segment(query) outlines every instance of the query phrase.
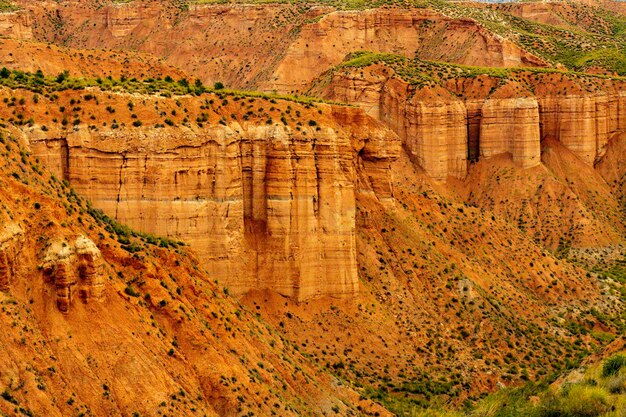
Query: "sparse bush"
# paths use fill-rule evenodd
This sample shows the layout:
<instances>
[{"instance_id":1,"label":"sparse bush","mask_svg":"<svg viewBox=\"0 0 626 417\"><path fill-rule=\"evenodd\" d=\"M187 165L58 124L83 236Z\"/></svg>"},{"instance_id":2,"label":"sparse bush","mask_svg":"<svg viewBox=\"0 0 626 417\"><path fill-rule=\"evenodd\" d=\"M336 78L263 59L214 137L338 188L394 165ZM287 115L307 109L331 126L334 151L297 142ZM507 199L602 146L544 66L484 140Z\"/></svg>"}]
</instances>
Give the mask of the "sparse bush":
<instances>
[{"instance_id":1,"label":"sparse bush","mask_svg":"<svg viewBox=\"0 0 626 417\"><path fill-rule=\"evenodd\" d=\"M626 365L626 355L619 354L605 360L602 369L602 376L605 377L613 376L617 375L622 368Z\"/></svg>"},{"instance_id":2,"label":"sparse bush","mask_svg":"<svg viewBox=\"0 0 626 417\"><path fill-rule=\"evenodd\" d=\"M127 286L124 291L126 294L132 297L139 297L140 295L140 293L130 286Z\"/></svg>"}]
</instances>

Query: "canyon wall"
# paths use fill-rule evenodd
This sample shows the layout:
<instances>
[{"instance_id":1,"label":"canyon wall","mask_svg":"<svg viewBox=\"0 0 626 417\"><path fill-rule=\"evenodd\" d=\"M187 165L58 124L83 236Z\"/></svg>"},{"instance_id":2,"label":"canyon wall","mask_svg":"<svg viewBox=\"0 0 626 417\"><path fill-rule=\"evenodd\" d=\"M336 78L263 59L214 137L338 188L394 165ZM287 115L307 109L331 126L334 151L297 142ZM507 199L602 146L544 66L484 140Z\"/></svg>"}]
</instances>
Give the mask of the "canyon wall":
<instances>
[{"instance_id":1,"label":"canyon wall","mask_svg":"<svg viewBox=\"0 0 626 417\"><path fill-rule=\"evenodd\" d=\"M448 17L439 12L422 8L387 8L353 11L343 11L328 7L302 7L290 4L256 5L192 5L185 9L172 3L141 0L120 4L92 5L87 2L75 0L60 3L19 0L31 22L29 27L35 39L78 48L108 48L147 52L164 59L207 83L221 81L232 88L249 88L287 92L303 92L317 76L343 61L348 53L365 50L392 53L471 65L518 67L547 66L546 62L527 52L509 40L495 34L471 19ZM14 29L7 23L6 31L21 33L16 24Z\"/></svg>"},{"instance_id":2,"label":"canyon wall","mask_svg":"<svg viewBox=\"0 0 626 417\"><path fill-rule=\"evenodd\" d=\"M384 200L392 197L389 164L399 153L399 139L392 133L355 108L335 108L330 111L337 122L354 128L341 130L325 126L308 127L299 132L282 125L213 125L202 128L125 129L92 131L81 127L60 138L32 129L28 134L34 154L60 177L68 180L75 189L112 217L139 230L179 239L190 244L213 276L237 293L267 288L300 301L320 296L351 297L358 291L355 238L355 189L357 165L364 166L372 188Z\"/></svg>"},{"instance_id":3,"label":"canyon wall","mask_svg":"<svg viewBox=\"0 0 626 417\"><path fill-rule=\"evenodd\" d=\"M540 164L540 120L538 104L535 98L524 98L492 99L486 100L481 110L479 141L480 157L486 158L505 153L511 154L513 161L522 168L529 168Z\"/></svg>"},{"instance_id":4,"label":"canyon wall","mask_svg":"<svg viewBox=\"0 0 626 417\"><path fill-rule=\"evenodd\" d=\"M542 120L542 131L544 136L554 137L588 163L592 164L605 153L609 139L613 134L626 129L626 91L621 91L588 95L569 95L565 97L547 97L539 98Z\"/></svg>"},{"instance_id":5,"label":"canyon wall","mask_svg":"<svg viewBox=\"0 0 626 417\"><path fill-rule=\"evenodd\" d=\"M404 146L414 162L424 169L429 176L439 180L444 180L449 176L464 179L467 169L467 144L466 111L462 101L443 89L422 92L400 80L381 77L370 79L357 72L345 76L335 78L324 93L328 98L357 104L371 116L377 118L386 124L402 138Z\"/></svg>"},{"instance_id":6,"label":"canyon wall","mask_svg":"<svg viewBox=\"0 0 626 417\"><path fill-rule=\"evenodd\" d=\"M23 229L17 224L6 220L0 227L0 291L5 291L9 290L13 278L16 272L16 267L17 261L23 240Z\"/></svg>"},{"instance_id":7,"label":"canyon wall","mask_svg":"<svg viewBox=\"0 0 626 417\"><path fill-rule=\"evenodd\" d=\"M16 11L18 12L4 13L0 13L0 36L26 40L34 38L33 37L32 25L33 27L32 15L26 11Z\"/></svg>"},{"instance_id":8,"label":"canyon wall","mask_svg":"<svg viewBox=\"0 0 626 417\"><path fill-rule=\"evenodd\" d=\"M436 84L412 84L394 76L393 71L384 65L376 64L363 68L341 69L332 73L313 88L314 92L330 99L355 103L370 115L382 121L402 138L404 146L414 160L431 178L444 181L447 177L464 178L467 171L467 162L509 153L516 165L522 168L529 168L541 164L541 141L546 138L555 138L587 164L592 165L604 154L609 138L617 132L626 129L626 94L619 83L609 84L601 90L563 94L558 83L545 87L535 95L514 82L499 84L472 79L465 86L463 80L455 80L453 85L446 88Z\"/></svg>"},{"instance_id":9,"label":"canyon wall","mask_svg":"<svg viewBox=\"0 0 626 417\"><path fill-rule=\"evenodd\" d=\"M324 16L317 22L303 26L297 39L289 45L284 58L276 68L272 77L260 85L261 88L282 91L305 91L308 85L324 70L340 64L348 53L363 50L401 54L410 57L417 56L423 59L447 61L470 65L514 67L523 66L545 66L544 62L505 39L493 34L471 19L451 19L431 10L421 9L374 9L361 11L337 11Z\"/></svg>"}]
</instances>

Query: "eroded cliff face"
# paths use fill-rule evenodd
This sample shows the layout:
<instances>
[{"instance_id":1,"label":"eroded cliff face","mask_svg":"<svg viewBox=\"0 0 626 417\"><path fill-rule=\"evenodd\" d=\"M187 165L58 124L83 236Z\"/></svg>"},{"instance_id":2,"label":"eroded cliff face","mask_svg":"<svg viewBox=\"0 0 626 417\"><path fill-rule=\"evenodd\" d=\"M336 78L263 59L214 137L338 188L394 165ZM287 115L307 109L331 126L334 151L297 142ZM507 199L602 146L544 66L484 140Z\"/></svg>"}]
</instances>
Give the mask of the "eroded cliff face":
<instances>
[{"instance_id":1,"label":"eroded cliff face","mask_svg":"<svg viewBox=\"0 0 626 417\"><path fill-rule=\"evenodd\" d=\"M36 39L81 48L110 48L148 52L162 58L208 83L223 81L229 86L273 90L284 92L305 91L309 83L323 72L340 63L348 53L364 50L387 52L464 64L513 67L546 66L545 62L506 39L494 34L473 20L463 18L455 19L429 9L379 9L355 11L338 11L331 7L302 7L287 4L265 5L192 5L188 8L182 8L170 3L142 0L118 4L95 5L75 0L67 2L31 2L23 0L19 2L33 23L31 28Z\"/></svg>"},{"instance_id":2,"label":"eroded cliff face","mask_svg":"<svg viewBox=\"0 0 626 417\"><path fill-rule=\"evenodd\" d=\"M431 178L444 181L447 177L464 178L467 172L467 162L489 158L502 154L510 154L516 167L531 168L541 163L541 141L547 138L555 138L587 164L591 166L603 156L610 137L626 128L626 98L621 81L606 81L590 90L582 82L566 80L559 74L529 75L526 80L504 81L486 75L466 79L456 78L439 85L426 82L412 84L398 77L392 69L382 64L376 64L361 68L341 68L321 78L312 91L330 99L356 103L369 114L385 123L403 139L403 144L413 159Z\"/></svg>"},{"instance_id":3,"label":"eroded cliff face","mask_svg":"<svg viewBox=\"0 0 626 417\"><path fill-rule=\"evenodd\" d=\"M68 312L73 300L78 293L79 298L85 302L102 300L104 283L104 264L101 253L94 242L84 236L78 236L72 244L63 239L56 240L50 243L46 251L40 267L43 272L45 280L54 286L56 294L56 301L58 309L63 312Z\"/></svg>"},{"instance_id":4,"label":"eroded cliff face","mask_svg":"<svg viewBox=\"0 0 626 417\"><path fill-rule=\"evenodd\" d=\"M486 100L481 110L479 141L480 157L489 158L500 154L509 153L517 166L528 168L538 165L540 161L540 138L541 140L539 109L537 101L534 97L522 97L518 98L507 98L503 99L493 98Z\"/></svg>"},{"instance_id":5,"label":"eroded cliff face","mask_svg":"<svg viewBox=\"0 0 626 417\"><path fill-rule=\"evenodd\" d=\"M27 40L33 38L33 33L32 29L33 21L30 13L25 11L16 11L18 12L4 13L0 13L0 35L4 37L8 37Z\"/></svg>"},{"instance_id":6,"label":"eroded cliff face","mask_svg":"<svg viewBox=\"0 0 626 417\"><path fill-rule=\"evenodd\" d=\"M338 64L351 52L366 50L401 54L409 57L416 56L427 59L456 62L461 64L510 67L544 65L542 61L523 50L516 45L488 31L471 19L451 19L431 10L419 9L406 10L398 9L375 9L355 12L337 11L324 16L317 22L303 26L299 36L289 47L284 58L277 67L271 79L261 84L262 88L283 91L303 91L326 68L331 68ZM445 47L440 39L446 39Z\"/></svg>"},{"instance_id":7,"label":"eroded cliff face","mask_svg":"<svg viewBox=\"0 0 626 417\"><path fill-rule=\"evenodd\" d=\"M432 178L444 180L448 177L464 178L467 168L467 132L465 126L465 110L461 101L455 100L443 102L431 100L418 100L414 94L412 99L408 100L405 105L404 116L396 122L398 126L402 126L400 130L405 141L405 146L419 166L423 168ZM386 116L391 120L396 119L392 113Z\"/></svg>"},{"instance_id":8,"label":"eroded cliff face","mask_svg":"<svg viewBox=\"0 0 626 417\"><path fill-rule=\"evenodd\" d=\"M23 230L16 222L6 221L0 227L0 291L8 291L12 280L16 270L16 265L23 240Z\"/></svg>"},{"instance_id":9,"label":"eroded cliff face","mask_svg":"<svg viewBox=\"0 0 626 417\"><path fill-rule=\"evenodd\" d=\"M0 282L5 278L5 260L9 258L10 281L8 290L0 290L0 343L2 350L0 357L0 390L10 401L0 400L0 415L14 415L18 406L25 414L58 417L83 413L97 415L183 415L236 416L242 414L270 415L277 410L281 416L297 416L309 413L328 414L338 409L340 414L356 414L364 408L383 416L391 416L380 406L362 401L356 392L337 387L332 377L300 353L268 324L217 285L188 247L160 245L164 240L124 234L109 227L115 223L90 209L87 202L56 176L52 176L34 157L16 129L10 128L0 130ZM12 246L18 251L5 251Z\"/></svg>"},{"instance_id":10,"label":"eroded cliff face","mask_svg":"<svg viewBox=\"0 0 626 417\"><path fill-rule=\"evenodd\" d=\"M555 138L590 165L604 154L610 136L617 131L626 128L624 113L624 94L620 92L616 95L600 94L584 95L570 95L563 97L547 97L539 99L541 110L543 136Z\"/></svg>"},{"instance_id":11,"label":"eroded cliff face","mask_svg":"<svg viewBox=\"0 0 626 417\"><path fill-rule=\"evenodd\" d=\"M236 293L268 288L299 301L321 296L352 297L358 292L355 237L355 190L358 170L362 170L368 182L359 186L374 191L385 204L393 200L389 163L398 156L400 142L396 135L355 108L321 105L329 119L318 123L312 120L296 130L282 124L236 123L154 128L87 129L85 125L68 132L26 129L33 153L60 178L67 179L80 194L89 198L95 206L119 221L145 232L177 238L190 244L202 260L208 271Z\"/></svg>"},{"instance_id":12,"label":"eroded cliff face","mask_svg":"<svg viewBox=\"0 0 626 417\"><path fill-rule=\"evenodd\" d=\"M333 99L357 104L370 115L377 118L387 125L401 137L405 148L413 161L425 170L431 177L444 181L448 176L460 178L464 178L467 168L467 145L466 112L463 102L443 89L422 90L394 78L387 78L384 68L374 68L366 73L356 71L346 75L334 77L322 94Z\"/></svg>"}]
</instances>

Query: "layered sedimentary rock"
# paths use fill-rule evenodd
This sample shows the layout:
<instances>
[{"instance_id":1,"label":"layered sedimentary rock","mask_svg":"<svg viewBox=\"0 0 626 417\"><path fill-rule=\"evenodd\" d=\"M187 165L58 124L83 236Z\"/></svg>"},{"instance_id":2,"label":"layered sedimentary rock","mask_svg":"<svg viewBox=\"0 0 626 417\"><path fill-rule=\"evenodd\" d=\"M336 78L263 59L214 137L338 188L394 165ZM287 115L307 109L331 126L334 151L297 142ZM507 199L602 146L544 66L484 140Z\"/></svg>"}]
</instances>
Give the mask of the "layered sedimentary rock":
<instances>
[{"instance_id":1,"label":"layered sedimentary rock","mask_svg":"<svg viewBox=\"0 0 626 417\"><path fill-rule=\"evenodd\" d=\"M621 96L613 96L610 100L607 94L555 96L539 98L541 112L542 134L557 139L586 162L591 164L604 152L611 133L624 127L623 111L614 108L622 106ZM609 114L609 101L613 108Z\"/></svg>"},{"instance_id":2,"label":"layered sedimentary rock","mask_svg":"<svg viewBox=\"0 0 626 417\"><path fill-rule=\"evenodd\" d=\"M357 164L364 164L372 188L383 198L392 198L388 163L398 155L399 143L397 136L355 108L338 108L331 111L335 120L355 124L352 129L338 131L330 127L312 126L298 132L282 125L213 125L202 128L175 128L90 131L86 129L77 129L61 139L30 133L33 152L97 206L121 222L143 231L177 238L191 244L211 274L239 294L254 289L268 288L298 300L324 295L339 297L353 296L358 290L355 239L355 189ZM64 283L59 292L66 292Z\"/></svg>"},{"instance_id":3,"label":"layered sedimentary rock","mask_svg":"<svg viewBox=\"0 0 626 417\"><path fill-rule=\"evenodd\" d=\"M387 79L374 69L371 73L364 75L355 72L346 77L337 77L331 82L329 90L324 93L334 99L356 103L370 115L379 119L392 129L402 138L405 149L409 152L413 160L423 168L429 176L441 180L451 177L464 178L467 168L467 145L466 110L462 102L443 89L419 89L397 79Z\"/></svg>"},{"instance_id":4,"label":"layered sedimentary rock","mask_svg":"<svg viewBox=\"0 0 626 417\"><path fill-rule=\"evenodd\" d=\"M587 164L592 165L604 155L610 137L626 128L626 94L622 90L625 86L614 80L595 85L596 91L587 91L578 84L558 74L531 75L526 79L502 83L498 78L487 75L465 79L454 79L442 85L427 82L412 84L397 77L389 67L382 64L374 64L363 68L343 68L329 74L325 82L314 88L316 93L331 99L356 103L370 115L382 121L399 135L412 158L430 177L440 180L450 177L465 178L467 162L507 153L519 167L528 168L541 164L541 141L546 138L555 138Z\"/></svg>"},{"instance_id":5,"label":"layered sedimentary rock","mask_svg":"<svg viewBox=\"0 0 626 417\"><path fill-rule=\"evenodd\" d=\"M464 178L467 168L467 132L465 124L466 115L463 103L458 100L444 102L421 100L415 96L407 104L404 114L405 123L404 130L405 146L421 167L432 177L436 179L445 179L449 176L460 178Z\"/></svg>"},{"instance_id":6,"label":"layered sedimentary rock","mask_svg":"<svg viewBox=\"0 0 626 417\"><path fill-rule=\"evenodd\" d=\"M63 312L68 312L76 294L85 302L101 299L103 294L104 278L104 264L100 251L92 241L84 236L80 236L71 244L64 240L58 240L51 243L48 247L41 265L45 279L55 287L57 308Z\"/></svg>"},{"instance_id":7,"label":"layered sedimentary rock","mask_svg":"<svg viewBox=\"0 0 626 417\"><path fill-rule=\"evenodd\" d=\"M23 11L17 11L19 12L5 13L0 13L0 36L21 39L32 39L33 37L32 27L33 23L30 13Z\"/></svg>"},{"instance_id":8,"label":"layered sedimentary rock","mask_svg":"<svg viewBox=\"0 0 626 417\"><path fill-rule=\"evenodd\" d=\"M330 13L314 23L303 26L299 36L289 47L284 58L276 68L273 77L260 87L282 91L302 91L326 68L330 68L340 63L348 53L363 50L395 53L427 59L457 62L462 64L511 67L545 65L541 60L507 40L491 33L470 19L452 19L430 10L375 9L355 12L342 11ZM441 39L453 39L453 42L442 45Z\"/></svg>"},{"instance_id":9,"label":"layered sedimentary rock","mask_svg":"<svg viewBox=\"0 0 626 417\"><path fill-rule=\"evenodd\" d=\"M5 291L9 290L12 279L15 274L17 258L23 242L23 230L19 225L13 222L7 222L0 226L0 291Z\"/></svg>"},{"instance_id":10,"label":"layered sedimentary rock","mask_svg":"<svg viewBox=\"0 0 626 417\"><path fill-rule=\"evenodd\" d=\"M494 34L472 19L448 17L439 12L422 8L391 8L355 11L338 11L331 7L302 7L288 4L256 5L192 5L187 8L178 3L140 0L118 4L104 4L96 8L83 1L51 2L35 2L20 0L20 4L29 14L36 39L82 48L113 48L153 53L208 83L223 81L230 86L285 91L305 91L309 83L323 72L340 63L348 53L364 50L395 53L463 64L513 67L546 66L545 62L506 39Z\"/></svg>"},{"instance_id":11,"label":"layered sedimentary rock","mask_svg":"<svg viewBox=\"0 0 626 417\"><path fill-rule=\"evenodd\" d=\"M515 164L526 169L540 164L540 132L538 104L535 98L528 97L524 98L516 98L500 99L494 98L486 100L481 110L479 145L481 157L489 157L504 153L510 153Z\"/></svg>"},{"instance_id":12,"label":"layered sedimentary rock","mask_svg":"<svg viewBox=\"0 0 626 417\"><path fill-rule=\"evenodd\" d=\"M384 122L402 138L405 148L410 154L413 160L423 168L429 176L442 180L451 177L464 178L467 168L467 144L466 111L462 101L458 100L443 89L419 89L397 79L386 80L382 73L375 70L365 75L356 72L344 77L337 77L330 83L330 89L325 94L337 100L345 100L356 103L372 116Z\"/></svg>"}]
</instances>

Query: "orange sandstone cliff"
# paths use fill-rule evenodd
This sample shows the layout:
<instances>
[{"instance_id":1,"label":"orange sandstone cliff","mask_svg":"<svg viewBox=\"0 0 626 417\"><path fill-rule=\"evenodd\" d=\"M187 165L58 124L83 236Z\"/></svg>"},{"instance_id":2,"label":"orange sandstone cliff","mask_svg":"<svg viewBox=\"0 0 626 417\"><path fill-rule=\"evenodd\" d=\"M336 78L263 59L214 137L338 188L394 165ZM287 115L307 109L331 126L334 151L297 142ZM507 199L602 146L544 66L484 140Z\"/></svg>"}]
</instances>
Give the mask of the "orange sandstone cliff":
<instances>
[{"instance_id":1,"label":"orange sandstone cliff","mask_svg":"<svg viewBox=\"0 0 626 417\"><path fill-rule=\"evenodd\" d=\"M111 48L147 52L163 58L206 82L222 81L235 88L258 88L283 92L306 91L309 84L324 71L340 63L348 53L364 50L399 53L409 57L450 61L463 64L513 67L546 66L546 62L507 39L491 32L471 18L452 18L435 10L394 8L359 11L345 11L323 6L302 6L286 4L256 5L250 4L228 5L191 4L187 7L179 7L174 3L145 0L113 4L74 0L69 2L19 1L26 23L19 23L29 30L25 35L17 22L17 14L0 15L0 22L12 36L48 41L76 48Z\"/></svg>"},{"instance_id":2,"label":"orange sandstone cliff","mask_svg":"<svg viewBox=\"0 0 626 417\"><path fill-rule=\"evenodd\" d=\"M169 240L136 234L91 207L65 183L41 167L14 126L6 125L0 134L0 326L2 330L0 364L0 413L57 416L80 414L105 415L177 415L236 416L242 413L294 416L310 412L322 414L337 410L342 413L356 413L357 407L384 415L390 415L381 407L361 399L349 388L337 388L328 374L305 358L287 341L238 302L224 293L203 270L189 248Z\"/></svg>"},{"instance_id":3,"label":"orange sandstone cliff","mask_svg":"<svg viewBox=\"0 0 626 417\"><path fill-rule=\"evenodd\" d=\"M0 358L0 411L11 414L20 407L45 415L89 414L248 415L354 414L385 415L385 410L364 398L404 400L411 406L433 400L445 404L477 399L484 392L561 371L623 330L623 285L601 277L610 257L623 256L625 171L623 79L545 69L513 68L548 64L475 20L427 9L351 11L286 4L189 6L182 2L136 1L120 4L91 0L77 2L19 1L24 11L0 15L0 26L6 35L52 41L50 46L27 40L1 39L0 66L44 72L27 76L27 89L11 74L0 89L0 124L10 131L3 142L0 232L0 344L8 354ZM355 107L263 94L195 89L195 77L236 87L310 91L332 100L353 103ZM396 53L364 60L362 49ZM415 59L424 58L500 68L469 67ZM57 73L68 69L70 80L54 81Z\"/></svg>"},{"instance_id":4,"label":"orange sandstone cliff","mask_svg":"<svg viewBox=\"0 0 626 417\"><path fill-rule=\"evenodd\" d=\"M405 81L386 65L376 64L363 68L341 68L321 78L313 90L330 99L357 103L369 114L384 122L402 137L405 147L417 157L417 162L431 177L442 180L448 177L464 178L467 171L467 159L474 160L509 153L519 167L529 168L540 164L541 141L546 138L555 138L587 164L592 165L603 156L610 136L625 129L623 81L601 79L571 79L561 73L520 73L521 80L499 80L488 75L488 70L476 77L447 78L441 85L419 85Z\"/></svg>"},{"instance_id":5,"label":"orange sandstone cliff","mask_svg":"<svg viewBox=\"0 0 626 417\"><path fill-rule=\"evenodd\" d=\"M364 170L370 188L384 200L392 199L390 163L399 153L399 141L396 135L355 108L317 104L304 106L294 102L224 96L220 101L217 96L182 97L177 100L93 92L76 101L73 94L63 92L44 119L38 109L51 106L45 98L23 108L25 118L37 117L39 123L22 131L34 154L61 179L68 180L79 193L119 221L146 232L180 239L191 244L211 274L218 277L237 293L266 288L298 300L322 296L351 297L358 292L355 235L355 190L358 170ZM66 129L58 122L71 107L70 100L75 100L74 117L87 119L89 114L106 113L104 127L77 123ZM205 120L210 124L183 122L182 126L149 126L163 120L161 114L178 112L186 119ZM131 124L138 119L146 126L135 127ZM131 108L118 104L136 102ZM286 122L271 121L272 115Z\"/></svg>"}]
</instances>

